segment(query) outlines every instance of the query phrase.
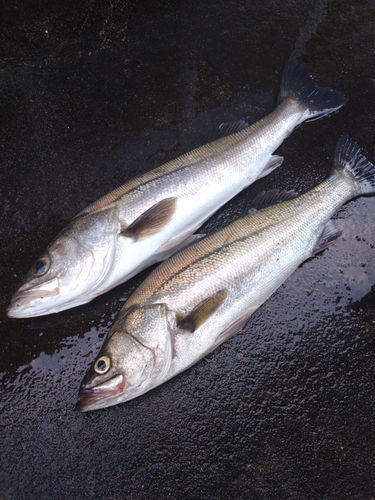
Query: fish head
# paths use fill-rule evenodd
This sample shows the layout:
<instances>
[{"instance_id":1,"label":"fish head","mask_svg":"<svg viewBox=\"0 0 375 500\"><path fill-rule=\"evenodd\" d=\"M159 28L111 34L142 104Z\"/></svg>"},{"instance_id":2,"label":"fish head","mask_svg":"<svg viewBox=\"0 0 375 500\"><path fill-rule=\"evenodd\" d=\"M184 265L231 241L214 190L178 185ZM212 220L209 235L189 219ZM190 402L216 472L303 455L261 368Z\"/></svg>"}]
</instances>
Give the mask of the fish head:
<instances>
[{"instance_id":1,"label":"fish head","mask_svg":"<svg viewBox=\"0 0 375 500\"><path fill-rule=\"evenodd\" d=\"M86 375L81 385L79 393L79 400L76 407L79 411L89 411L103 408L127 401L141 395L165 381L171 365L173 353L172 336L172 323L174 315L169 312L165 304L156 304L148 306L135 306L121 312L120 316L109 333L98 356Z\"/></svg>"},{"instance_id":2,"label":"fish head","mask_svg":"<svg viewBox=\"0 0 375 500\"><path fill-rule=\"evenodd\" d=\"M33 265L12 298L6 312L9 317L16 318L40 316L61 311L87 302L96 296L95 291L103 282L110 271L113 267L116 253L116 238L119 231L119 225L118 220L113 213L103 211L97 214L90 214L74 219L55 239Z\"/></svg>"}]
</instances>

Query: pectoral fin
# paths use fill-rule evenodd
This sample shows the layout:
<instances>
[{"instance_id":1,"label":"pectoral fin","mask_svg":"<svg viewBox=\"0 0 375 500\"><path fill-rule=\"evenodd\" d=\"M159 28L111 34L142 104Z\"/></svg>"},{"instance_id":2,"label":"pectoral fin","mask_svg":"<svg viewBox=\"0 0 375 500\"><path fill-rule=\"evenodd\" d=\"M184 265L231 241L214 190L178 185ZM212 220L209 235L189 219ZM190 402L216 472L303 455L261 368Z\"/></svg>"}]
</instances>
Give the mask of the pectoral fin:
<instances>
[{"instance_id":1,"label":"pectoral fin","mask_svg":"<svg viewBox=\"0 0 375 500\"><path fill-rule=\"evenodd\" d=\"M170 197L162 200L148 209L148 210L143 213L121 232L122 235L137 240L154 234L160 231L171 219L175 211L177 199L176 197Z\"/></svg>"},{"instance_id":2,"label":"pectoral fin","mask_svg":"<svg viewBox=\"0 0 375 500\"><path fill-rule=\"evenodd\" d=\"M251 310L246 314L239 318L231 325L225 330L221 332L218 336L215 341L215 346L216 346L227 340L236 333L245 325L249 318L253 313L256 309L256 308L252 310Z\"/></svg>"},{"instance_id":3,"label":"pectoral fin","mask_svg":"<svg viewBox=\"0 0 375 500\"><path fill-rule=\"evenodd\" d=\"M177 322L177 326L182 329L190 331L192 333L200 327L204 322L210 318L223 303L227 297L228 293L227 289L222 289L215 293L215 294L199 303L197 307L190 313L185 317L178 313L176 315Z\"/></svg>"}]
</instances>

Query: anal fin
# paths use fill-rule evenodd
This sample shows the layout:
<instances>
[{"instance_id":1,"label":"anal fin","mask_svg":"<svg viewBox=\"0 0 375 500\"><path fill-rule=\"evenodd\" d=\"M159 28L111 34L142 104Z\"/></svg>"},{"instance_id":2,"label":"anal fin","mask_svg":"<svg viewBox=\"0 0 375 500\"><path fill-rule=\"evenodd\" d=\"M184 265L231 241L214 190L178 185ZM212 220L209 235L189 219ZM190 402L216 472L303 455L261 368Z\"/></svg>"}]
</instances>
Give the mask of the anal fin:
<instances>
[{"instance_id":1,"label":"anal fin","mask_svg":"<svg viewBox=\"0 0 375 500\"><path fill-rule=\"evenodd\" d=\"M252 310L251 310L244 315L240 317L231 325L225 330L220 333L215 340L215 346L216 346L227 340L241 329L247 322L256 309L256 308Z\"/></svg>"},{"instance_id":2,"label":"anal fin","mask_svg":"<svg viewBox=\"0 0 375 500\"><path fill-rule=\"evenodd\" d=\"M136 240L152 235L160 231L171 219L175 212L177 199L176 197L173 197L164 199L152 206L142 214L121 232L122 235L126 237L133 238Z\"/></svg>"},{"instance_id":3,"label":"anal fin","mask_svg":"<svg viewBox=\"0 0 375 500\"><path fill-rule=\"evenodd\" d=\"M261 172L258 176L257 179L259 179L268 175L269 174L283 163L284 157L276 155L272 155L267 163Z\"/></svg>"},{"instance_id":4,"label":"anal fin","mask_svg":"<svg viewBox=\"0 0 375 500\"><path fill-rule=\"evenodd\" d=\"M177 326L182 329L187 330L192 333L196 330L215 313L224 302L227 297L228 293L227 289L221 289L213 295L204 300L197 305L193 311L184 317L178 313L176 314Z\"/></svg>"},{"instance_id":5,"label":"anal fin","mask_svg":"<svg viewBox=\"0 0 375 500\"><path fill-rule=\"evenodd\" d=\"M332 244L342 235L342 231L337 229L333 221L329 220L325 227L319 240L313 252L313 256L329 247Z\"/></svg>"}]
</instances>

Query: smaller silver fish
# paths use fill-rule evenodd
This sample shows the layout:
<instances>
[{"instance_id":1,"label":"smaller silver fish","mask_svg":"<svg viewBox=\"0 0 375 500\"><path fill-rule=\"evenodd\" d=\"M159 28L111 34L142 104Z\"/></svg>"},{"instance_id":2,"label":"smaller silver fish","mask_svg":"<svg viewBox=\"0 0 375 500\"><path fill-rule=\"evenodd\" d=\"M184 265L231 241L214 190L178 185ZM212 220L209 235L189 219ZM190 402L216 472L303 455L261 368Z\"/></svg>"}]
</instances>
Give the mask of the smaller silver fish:
<instances>
[{"instance_id":1,"label":"smaller silver fish","mask_svg":"<svg viewBox=\"0 0 375 500\"><path fill-rule=\"evenodd\" d=\"M226 227L179 252L155 269L126 302L110 331L98 356L82 383L77 410L89 411L120 403L141 395L187 369L235 333L245 324L249 317L293 272L302 262L331 244L339 235L330 218L346 201L359 195L375 192L375 166L360 154L358 146L345 136L339 141L331 174L328 179L310 191L293 199L273 205L241 218ZM291 193L280 193L279 199L289 197Z\"/></svg>"},{"instance_id":2,"label":"smaller silver fish","mask_svg":"<svg viewBox=\"0 0 375 500\"><path fill-rule=\"evenodd\" d=\"M272 154L287 136L302 122L324 116L340 108L347 101L343 95L335 91L317 87L306 70L294 62L290 62L284 67L278 106L272 113L250 127L242 121L235 128L227 127L230 134L185 154L147 173L135 178L101 198L78 214L50 245L33 266L12 298L6 314L13 318L31 317L54 313L89 302L97 296L124 282L148 266L165 259L183 246L197 238L193 233L216 211L230 199L256 180L268 174L281 165L283 159Z\"/></svg>"}]
</instances>

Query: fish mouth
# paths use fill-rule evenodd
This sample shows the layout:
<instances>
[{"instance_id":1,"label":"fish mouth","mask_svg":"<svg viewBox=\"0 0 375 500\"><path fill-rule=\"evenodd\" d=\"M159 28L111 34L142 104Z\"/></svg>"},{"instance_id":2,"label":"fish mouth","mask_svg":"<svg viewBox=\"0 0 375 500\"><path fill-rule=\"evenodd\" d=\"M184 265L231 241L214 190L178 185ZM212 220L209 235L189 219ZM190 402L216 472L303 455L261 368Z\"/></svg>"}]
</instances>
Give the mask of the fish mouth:
<instances>
[{"instance_id":1,"label":"fish mouth","mask_svg":"<svg viewBox=\"0 0 375 500\"><path fill-rule=\"evenodd\" d=\"M37 316L49 313L48 309L43 310L43 308L39 308L39 300L51 297L58 296L60 291L58 286L51 290L45 290L41 289L37 290L21 291L15 293L11 299L10 303L6 309L6 315L10 318L17 318ZM33 304L37 298L38 300L37 304ZM44 305L48 308L47 304Z\"/></svg>"},{"instance_id":2,"label":"fish mouth","mask_svg":"<svg viewBox=\"0 0 375 500\"><path fill-rule=\"evenodd\" d=\"M111 378L99 386L90 388L90 387L81 386L79 393L79 400L76 405L76 410L83 412L89 411L106 407L116 403L111 401L116 399L116 397L124 392L126 384L124 375L122 373Z\"/></svg>"}]
</instances>

